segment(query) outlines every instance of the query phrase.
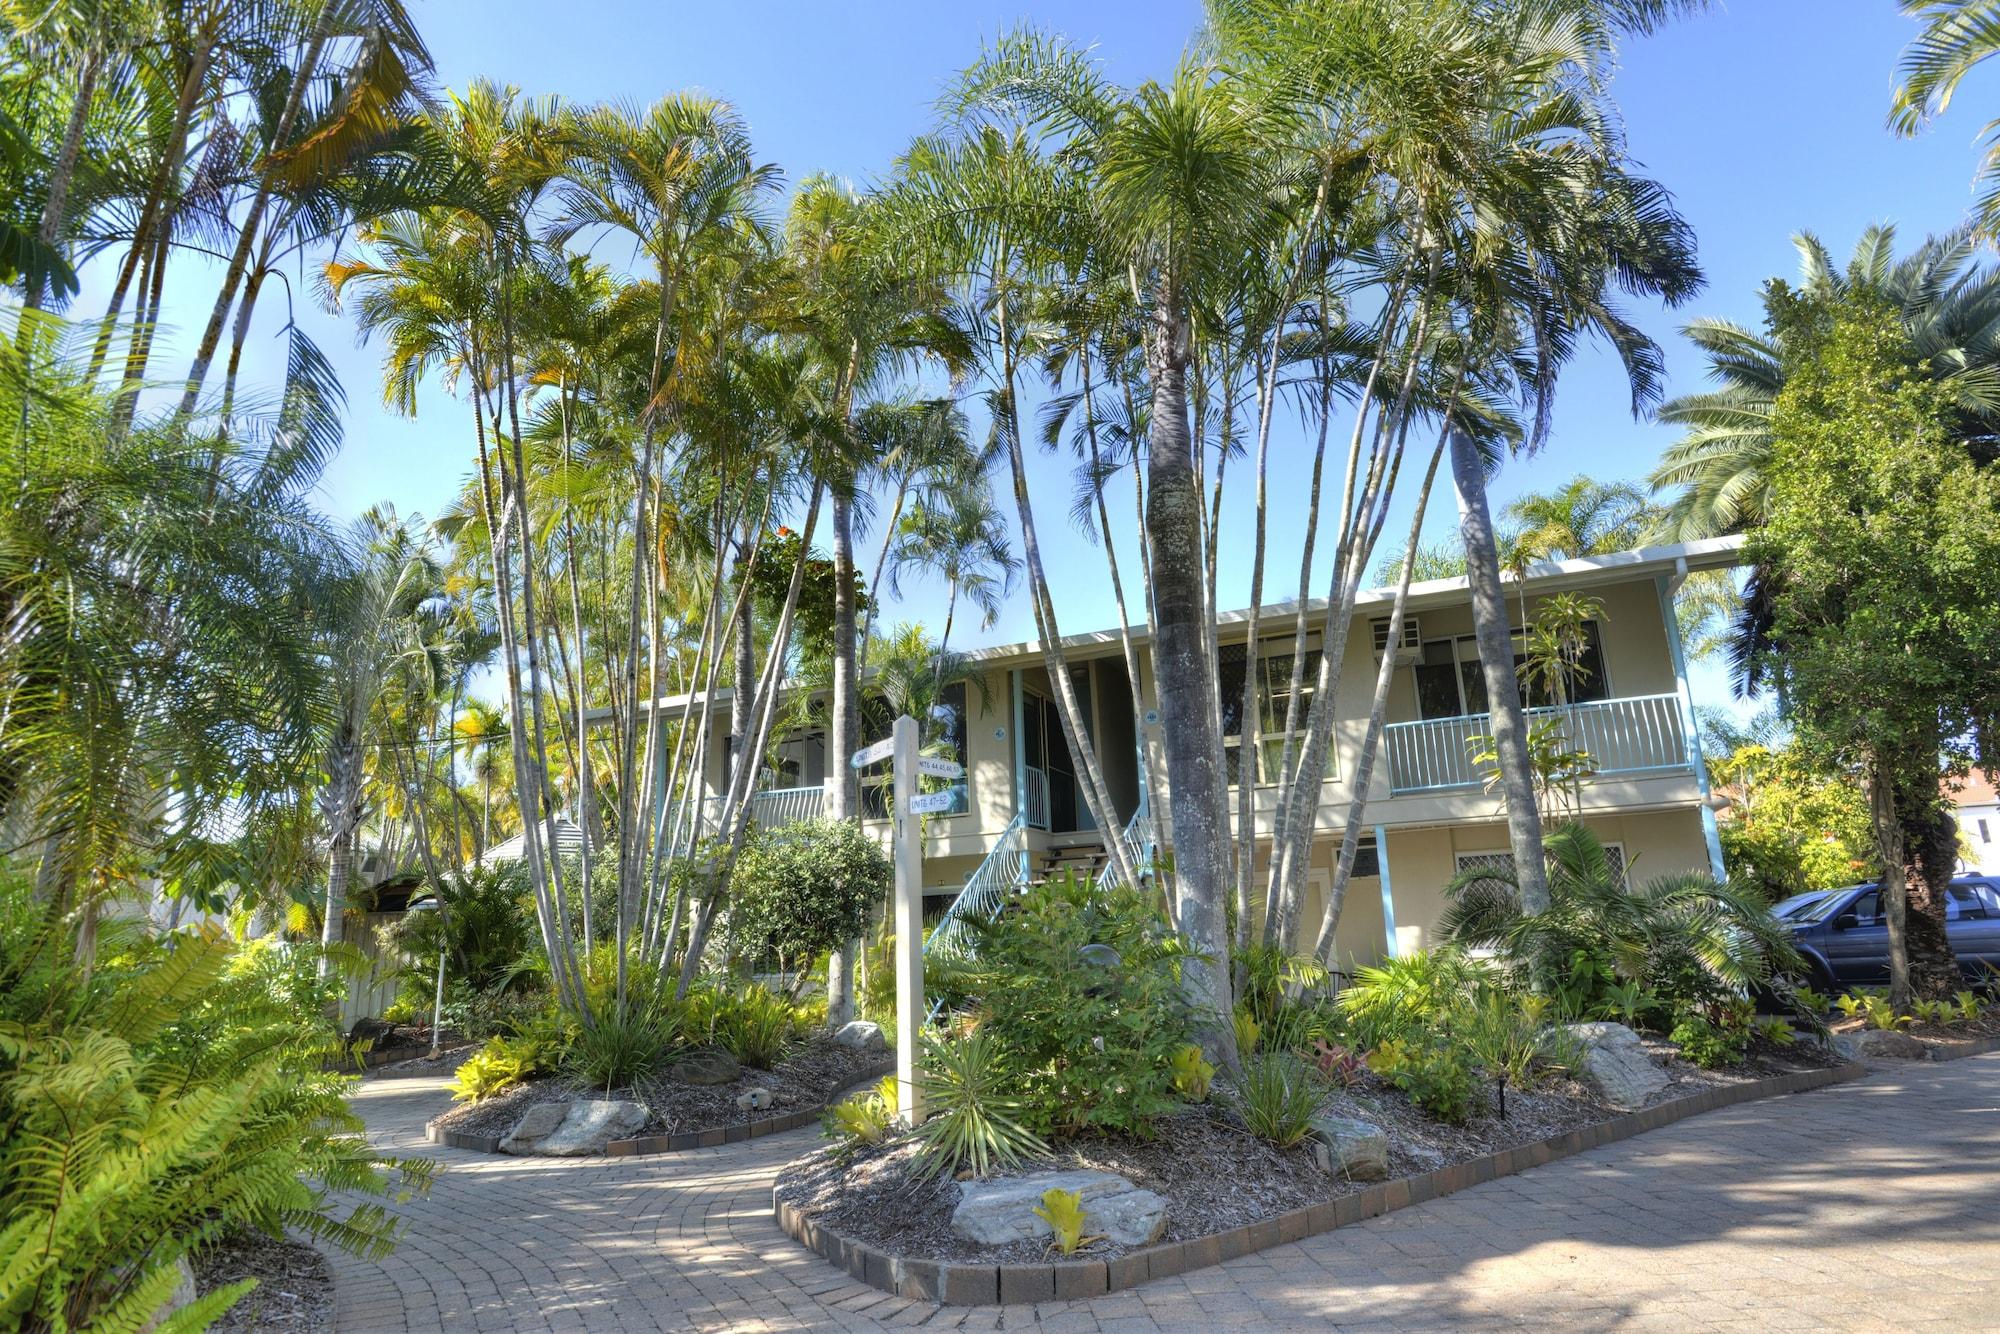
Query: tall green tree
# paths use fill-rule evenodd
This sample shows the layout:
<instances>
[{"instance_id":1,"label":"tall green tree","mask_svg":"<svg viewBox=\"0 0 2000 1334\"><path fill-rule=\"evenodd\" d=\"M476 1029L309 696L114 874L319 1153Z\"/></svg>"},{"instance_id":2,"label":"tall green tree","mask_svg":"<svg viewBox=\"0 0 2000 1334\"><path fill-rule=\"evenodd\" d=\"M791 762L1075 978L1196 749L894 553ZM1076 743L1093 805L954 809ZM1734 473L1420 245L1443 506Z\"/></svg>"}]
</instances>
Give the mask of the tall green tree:
<instances>
[{"instance_id":1,"label":"tall green tree","mask_svg":"<svg viewBox=\"0 0 2000 1334\"><path fill-rule=\"evenodd\" d=\"M1804 231L1793 238L1800 260L1798 290L1832 299L1861 288L1878 294L1898 311L1907 333L1929 373L1952 384L1958 430L1970 448L1991 448L1985 442L2000 426L2000 269L1984 259L1980 245L1964 231L1929 238L1904 257L1895 255L1896 228L1878 223L1862 231L1843 269L1816 235ZM1664 451L1650 479L1655 492L1672 491L1658 531L1666 540L1691 540L1750 530L1763 521L1769 505L1772 410L1784 384L1788 359L1778 331L1751 329L1727 320L1702 318L1681 330L1704 353L1715 388L1670 399L1659 408L1658 419L1684 428L1682 436Z\"/></svg>"},{"instance_id":2,"label":"tall green tree","mask_svg":"<svg viewBox=\"0 0 2000 1334\"><path fill-rule=\"evenodd\" d=\"M1974 764L1991 771L2000 760L2000 630L1989 575L2000 555L2000 468L1967 455L1956 430L1962 406L1952 384L1930 376L1891 298L1861 286L1838 294L1799 292L1775 283L1766 300L1786 352L1786 384L1772 412L1772 492L1767 523L1752 534L1746 553L1759 569L1748 653L1752 685L1773 689L1805 755L1830 771L1858 774L1865 785L1887 906L1892 1002L1901 1013L1914 996L1940 996L1960 984L1944 927L1944 895L1956 862L1955 830L1940 794L1940 778Z\"/></svg>"}]
</instances>

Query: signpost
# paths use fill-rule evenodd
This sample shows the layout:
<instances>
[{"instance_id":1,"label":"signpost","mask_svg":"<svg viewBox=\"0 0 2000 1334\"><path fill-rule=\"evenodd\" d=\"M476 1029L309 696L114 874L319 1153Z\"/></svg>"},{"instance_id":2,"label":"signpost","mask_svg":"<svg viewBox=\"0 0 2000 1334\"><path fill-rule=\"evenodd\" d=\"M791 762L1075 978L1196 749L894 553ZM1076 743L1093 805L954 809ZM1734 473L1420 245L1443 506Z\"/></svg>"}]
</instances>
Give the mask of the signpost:
<instances>
[{"instance_id":1,"label":"signpost","mask_svg":"<svg viewBox=\"0 0 2000 1334\"><path fill-rule=\"evenodd\" d=\"M956 762L931 757L919 756L917 760L917 769L920 774L950 780L957 780L964 776L964 767Z\"/></svg>"},{"instance_id":2,"label":"signpost","mask_svg":"<svg viewBox=\"0 0 2000 1334\"><path fill-rule=\"evenodd\" d=\"M852 768L858 770L892 757L895 753L896 738L892 730L892 736L876 742L853 753L850 762Z\"/></svg>"},{"instance_id":3,"label":"signpost","mask_svg":"<svg viewBox=\"0 0 2000 1334\"><path fill-rule=\"evenodd\" d=\"M890 737L853 753L849 762L855 770L892 758L894 896L892 914L895 948L897 1039L896 1064L899 1115L911 1127L923 1122L923 1109L916 1068L917 1037L926 1018L922 945L922 849L921 814L949 809L954 793L919 796L916 789L919 772L953 779L963 774L960 765L918 757L918 724L908 714L895 719Z\"/></svg>"}]
</instances>

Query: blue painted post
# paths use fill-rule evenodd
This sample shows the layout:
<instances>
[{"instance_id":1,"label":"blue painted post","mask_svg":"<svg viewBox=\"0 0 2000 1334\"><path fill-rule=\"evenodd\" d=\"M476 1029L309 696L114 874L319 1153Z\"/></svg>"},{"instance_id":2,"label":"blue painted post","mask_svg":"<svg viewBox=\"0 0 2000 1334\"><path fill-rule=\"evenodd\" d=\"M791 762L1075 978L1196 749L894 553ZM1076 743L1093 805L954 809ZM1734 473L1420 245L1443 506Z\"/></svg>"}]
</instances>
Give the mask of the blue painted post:
<instances>
[{"instance_id":1,"label":"blue painted post","mask_svg":"<svg viewBox=\"0 0 2000 1334\"><path fill-rule=\"evenodd\" d=\"M1010 671L1011 705L1013 736L1016 814L1024 816L1027 809L1027 768L1025 748L1025 701L1022 669L1017 668ZM1020 883L1027 884L1030 874L1030 859L1026 828L1024 824L1019 857Z\"/></svg>"},{"instance_id":2,"label":"blue painted post","mask_svg":"<svg viewBox=\"0 0 2000 1334\"><path fill-rule=\"evenodd\" d=\"M1681 635L1671 589L1665 576L1656 576L1655 583L1676 684L1689 762L1696 776L1701 797L1700 814L1712 877L1719 882L1727 878L1715 812L1709 803L1711 785L1699 739Z\"/></svg>"},{"instance_id":3,"label":"blue painted post","mask_svg":"<svg viewBox=\"0 0 2000 1334\"><path fill-rule=\"evenodd\" d=\"M1385 943L1387 954L1391 957L1398 957L1400 952L1395 920L1386 827L1378 823L1374 828L1385 931Z\"/></svg>"}]
</instances>

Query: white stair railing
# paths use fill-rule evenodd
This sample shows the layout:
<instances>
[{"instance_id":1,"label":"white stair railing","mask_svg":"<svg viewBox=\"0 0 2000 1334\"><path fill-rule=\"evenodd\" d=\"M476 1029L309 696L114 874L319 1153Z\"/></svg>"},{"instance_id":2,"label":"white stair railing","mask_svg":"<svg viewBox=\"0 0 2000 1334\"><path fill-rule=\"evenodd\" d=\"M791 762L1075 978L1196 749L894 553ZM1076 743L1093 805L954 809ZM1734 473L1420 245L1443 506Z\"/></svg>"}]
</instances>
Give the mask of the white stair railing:
<instances>
[{"instance_id":1,"label":"white stair railing","mask_svg":"<svg viewBox=\"0 0 2000 1334\"><path fill-rule=\"evenodd\" d=\"M942 952L965 953L968 933L967 917L992 915L1010 895L1017 892L1027 883L1026 852L1026 826L1023 814L1017 814L947 909L925 943L924 950L927 955Z\"/></svg>"},{"instance_id":2,"label":"white stair railing","mask_svg":"<svg viewBox=\"0 0 2000 1334\"><path fill-rule=\"evenodd\" d=\"M1157 836L1152 824L1149 812L1141 810L1135 812L1118 837L1126 861L1142 884L1152 878L1157 847ZM1122 883L1116 859L1108 859L1099 881L1100 887L1109 887Z\"/></svg>"}]
</instances>

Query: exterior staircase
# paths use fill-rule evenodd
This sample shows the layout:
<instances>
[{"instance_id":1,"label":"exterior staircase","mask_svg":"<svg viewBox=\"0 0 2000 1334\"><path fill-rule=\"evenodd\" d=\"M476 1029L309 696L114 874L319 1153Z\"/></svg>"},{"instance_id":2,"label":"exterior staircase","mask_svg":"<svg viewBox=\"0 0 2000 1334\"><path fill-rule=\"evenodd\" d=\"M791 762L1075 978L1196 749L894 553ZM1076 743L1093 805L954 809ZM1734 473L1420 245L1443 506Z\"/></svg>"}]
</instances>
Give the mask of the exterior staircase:
<instances>
[{"instance_id":1,"label":"exterior staircase","mask_svg":"<svg viewBox=\"0 0 2000 1334\"><path fill-rule=\"evenodd\" d=\"M1099 879L1108 867L1109 857L1106 847L1101 843L1090 843L1050 849L1038 855L1029 878L1029 884L1038 885L1061 878L1068 872L1080 878Z\"/></svg>"}]
</instances>

